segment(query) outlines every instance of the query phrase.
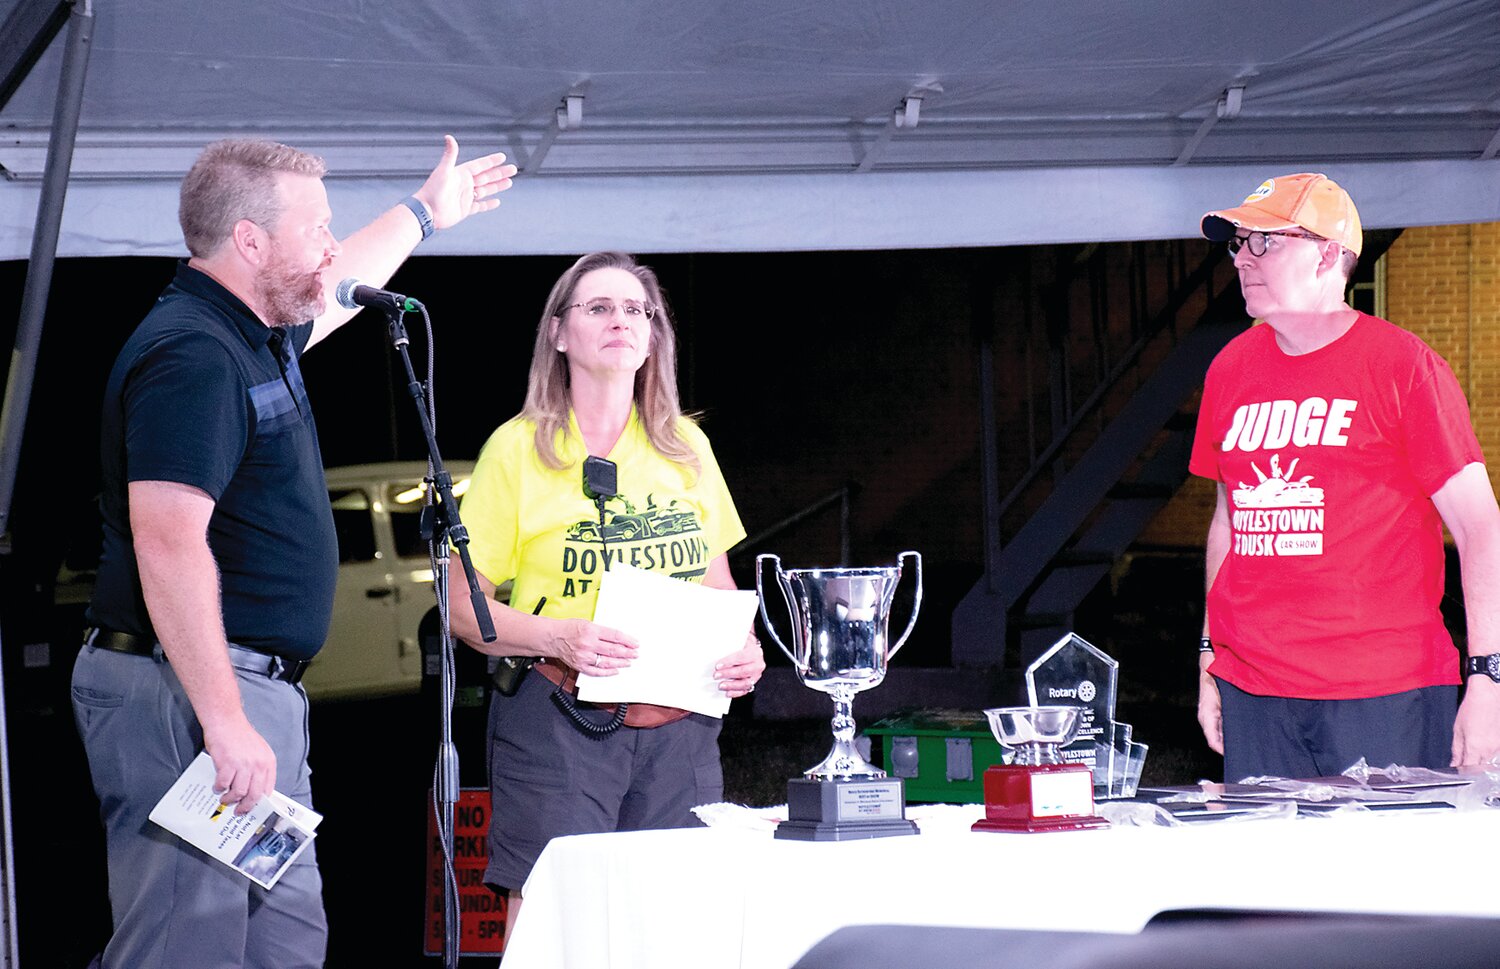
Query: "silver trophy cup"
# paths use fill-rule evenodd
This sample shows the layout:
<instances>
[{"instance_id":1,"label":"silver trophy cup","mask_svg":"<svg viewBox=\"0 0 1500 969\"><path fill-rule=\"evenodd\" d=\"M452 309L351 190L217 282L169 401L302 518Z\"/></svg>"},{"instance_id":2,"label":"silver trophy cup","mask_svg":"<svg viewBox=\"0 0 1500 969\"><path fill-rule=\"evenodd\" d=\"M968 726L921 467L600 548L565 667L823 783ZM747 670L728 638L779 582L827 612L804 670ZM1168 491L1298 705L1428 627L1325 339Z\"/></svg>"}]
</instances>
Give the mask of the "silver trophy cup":
<instances>
[{"instance_id":1,"label":"silver trophy cup","mask_svg":"<svg viewBox=\"0 0 1500 969\"><path fill-rule=\"evenodd\" d=\"M782 569L779 557L770 553L757 556L756 582L762 620L773 641L791 660L803 685L830 695L836 707L832 723L834 742L828 757L803 773L806 778L817 781L884 778L887 774L864 759L854 743L855 722L851 712L854 695L882 683L889 661L906 642L916 622L922 598L921 555L913 550L900 553L896 566L869 568ZM893 598L902 573L901 561L911 556L915 564L916 590L910 621L893 646L889 643L888 624ZM767 613L762 577L767 559L775 563L776 575L793 623L792 650L779 637Z\"/></svg>"}]
</instances>

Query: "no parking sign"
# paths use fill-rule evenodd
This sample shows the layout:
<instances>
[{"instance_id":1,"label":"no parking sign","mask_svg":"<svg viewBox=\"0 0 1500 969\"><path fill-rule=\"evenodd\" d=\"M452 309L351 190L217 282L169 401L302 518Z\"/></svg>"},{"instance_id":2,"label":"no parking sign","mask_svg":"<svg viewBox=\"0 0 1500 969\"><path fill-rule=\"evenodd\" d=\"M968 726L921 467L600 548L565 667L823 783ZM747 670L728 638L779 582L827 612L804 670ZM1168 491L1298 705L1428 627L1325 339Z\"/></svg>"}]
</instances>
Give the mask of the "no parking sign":
<instances>
[{"instance_id":1,"label":"no parking sign","mask_svg":"<svg viewBox=\"0 0 1500 969\"><path fill-rule=\"evenodd\" d=\"M484 884L483 875L487 862L487 837L490 813L490 791L486 788L461 790L454 811L454 870L457 879L461 934L459 944L460 955L497 955L504 950L507 900ZM443 950L443 887L446 876L435 814L429 809L424 951L428 955L441 955Z\"/></svg>"}]
</instances>

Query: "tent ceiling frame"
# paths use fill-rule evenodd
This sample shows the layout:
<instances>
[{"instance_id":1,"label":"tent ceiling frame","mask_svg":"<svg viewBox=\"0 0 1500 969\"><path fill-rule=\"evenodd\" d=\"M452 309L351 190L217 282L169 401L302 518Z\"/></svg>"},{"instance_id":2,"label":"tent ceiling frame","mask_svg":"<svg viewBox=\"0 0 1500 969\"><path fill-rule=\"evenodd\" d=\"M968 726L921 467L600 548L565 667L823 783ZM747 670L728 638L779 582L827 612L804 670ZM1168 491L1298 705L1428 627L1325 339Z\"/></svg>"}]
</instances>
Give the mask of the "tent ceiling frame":
<instances>
[{"instance_id":1,"label":"tent ceiling frame","mask_svg":"<svg viewBox=\"0 0 1500 969\"><path fill-rule=\"evenodd\" d=\"M1165 166L1181 163L1197 122L1184 118L1118 121L949 119L924 111L919 127L896 130L895 119L905 113L905 100L880 122L727 124L713 122L621 124L594 117L576 131L556 118L546 127L448 129L466 146L505 145L527 173L544 177L929 171L1114 165ZM1231 125L1217 125L1212 139L1199 139L1189 155L1193 164L1343 162L1494 158L1500 145L1500 115L1493 114L1239 118ZM333 178L424 176L443 128L381 127L322 129L290 125L240 129L176 128L172 130L85 128L79 134L73 170L74 180L179 179L204 143L222 137L260 136L281 139L327 158ZM0 165L9 179L40 180L44 169L48 131L45 126L16 126L0 132Z\"/></svg>"}]
</instances>

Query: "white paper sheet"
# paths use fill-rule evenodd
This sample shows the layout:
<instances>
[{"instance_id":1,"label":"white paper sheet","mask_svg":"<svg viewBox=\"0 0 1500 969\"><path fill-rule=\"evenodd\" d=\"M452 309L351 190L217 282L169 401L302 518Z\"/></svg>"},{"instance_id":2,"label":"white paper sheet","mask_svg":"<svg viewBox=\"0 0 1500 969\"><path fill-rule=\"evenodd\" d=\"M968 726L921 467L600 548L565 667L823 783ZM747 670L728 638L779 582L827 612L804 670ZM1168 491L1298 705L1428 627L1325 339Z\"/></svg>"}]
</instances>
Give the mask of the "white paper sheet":
<instances>
[{"instance_id":1,"label":"white paper sheet","mask_svg":"<svg viewBox=\"0 0 1500 969\"><path fill-rule=\"evenodd\" d=\"M578 698L593 702L645 702L675 707L722 718L731 703L712 676L715 662L743 646L757 607L755 592L713 589L616 563L604 575L595 609L594 622L628 633L641 643L637 659L613 677L578 676Z\"/></svg>"}]
</instances>

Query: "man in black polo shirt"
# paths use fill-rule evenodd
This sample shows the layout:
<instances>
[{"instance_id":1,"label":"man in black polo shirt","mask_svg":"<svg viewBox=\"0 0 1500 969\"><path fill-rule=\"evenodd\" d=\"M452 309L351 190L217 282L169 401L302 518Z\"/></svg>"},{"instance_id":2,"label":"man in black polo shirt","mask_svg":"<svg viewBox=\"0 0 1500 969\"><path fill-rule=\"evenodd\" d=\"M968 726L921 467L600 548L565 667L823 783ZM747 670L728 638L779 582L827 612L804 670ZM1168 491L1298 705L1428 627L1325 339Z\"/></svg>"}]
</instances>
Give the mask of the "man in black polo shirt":
<instances>
[{"instance_id":1,"label":"man in black polo shirt","mask_svg":"<svg viewBox=\"0 0 1500 969\"><path fill-rule=\"evenodd\" d=\"M417 192L341 242L332 237L322 160L283 145L254 141L218 142L206 148L183 181L179 216L191 257L122 350L107 384L102 427L104 546L90 618L94 628L73 672L74 706L106 828L114 934L103 956L104 969L322 966L326 945L320 880L310 848L269 892L148 822L149 810L201 749L212 755L222 799L244 813L273 787L308 804L307 700L296 680L321 646L329 624L338 558L315 426L298 364L301 353L353 316L329 298L340 279L351 275L380 286L422 238L496 205L515 171L499 153L457 165L458 145L449 137L439 164Z\"/></svg>"}]
</instances>

